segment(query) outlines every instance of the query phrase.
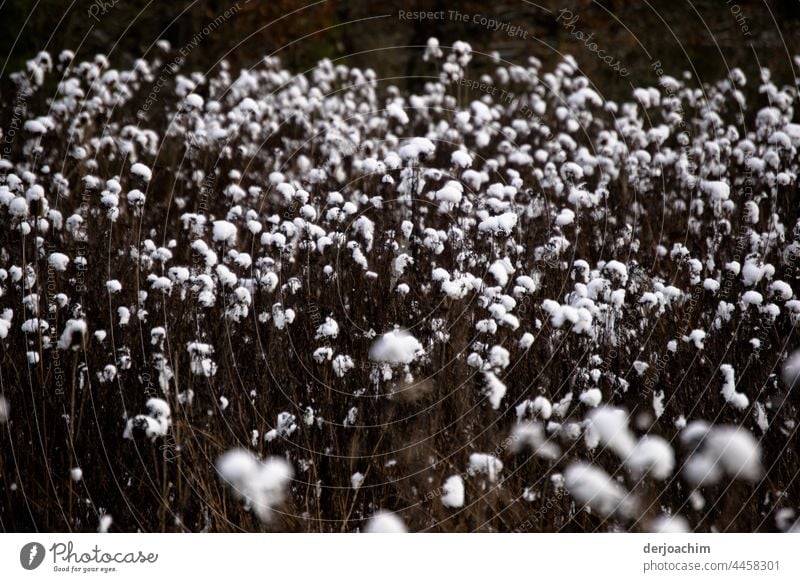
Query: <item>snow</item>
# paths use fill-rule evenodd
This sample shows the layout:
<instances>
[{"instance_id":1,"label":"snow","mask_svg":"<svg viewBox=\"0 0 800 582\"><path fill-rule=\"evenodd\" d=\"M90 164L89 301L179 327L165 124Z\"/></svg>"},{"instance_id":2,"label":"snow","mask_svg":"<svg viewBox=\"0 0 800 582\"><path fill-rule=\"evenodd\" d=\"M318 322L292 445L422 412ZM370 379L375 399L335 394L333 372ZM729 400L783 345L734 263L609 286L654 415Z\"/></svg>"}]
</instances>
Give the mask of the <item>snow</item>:
<instances>
[{"instance_id":1,"label":"snow","mask_svg":"<svg viewBox=\"0 0 800 582\"><path fill-rule=\"evenodd\" d=\"M537 396L531 404L530 409L533 413L540 415L543 419L548 420L551 416L553 411L553 407L551 403L548 399L543 396Z\"/></svg>"},{"instance_id":2,"label":"snow","mask_svg":"<svg viewBox=\"0 0 800 582\"><path fill-rule=\"evenodd\" d=\"M355 367L355 363L349 355L339 354L333 358L332 367L336 376L340 378L344 377L347 372Z\"/></svg>"},{"instance_id":3,"label":"snow","mask_svg":"<svg viewBox=\"0 0 800 582\"><path fill-rule=\"evenodd\" d=\"M626 466L636 475L641 476L647 475L652 478L661 481L668 479L672 474L675 467L675 454L669 443L661 437L652 435L645 435L635 445L630 455L625 461Z\"/></svg>"},{"instance_id":4,"label":"snow","mask_svg":"<svg viewBox=\"0 0 800 582\"><path fill-rule=\"evenodd\" d=\"M488 270L493 276L501 287L505 287L508 283L509 277L513 272L513 268L507 259L495 261L489 268Z\"/></svg>"},{"instance_id":5,"label":"snow","mask_svg":"<svg viewBox=\"0 0 800 582\"><path fill-rule=\"evenodd\" d=\"M204 104L203 98L195 93L191 93L185 97L184 102L191 108L198 109L202 109Z\"/></svg>"},{"instance_id":6,"label":"snow","mask_svg":"<svg viewBox=\"0 0 800 582\"><path fill-rule=\"evenodd\" d=\"M490 216L481 221L478 227L479 231L486 232L496 235L509 236L517 225L518 217L515 213L507 212L497 216Z\"/></svg>"},{"instance_id":7,"label":"snow","mask_svg":"<svg viewBox=\"0 0 800 582\"><path fill-rule=\"evenodd\" d=\"M741 297L741 301L743 305L748 306L753 305L758 306L763 303L763 297L760 293L756 291L751 290L744 293Z\"/></svg>"},{"instance_id":8,"label":"snow","mask_svg":"<svg viewBox=\"0 0 800 582\"><path fill-rule=\"evenodd\" d=\"M800 520L796 519L796 512L791 508L782 508L775 512L775 522L777 529L783 532L794 533L800 532Z\"/></svg>"},{"instance_id":9,"label":"snow","mask_svg":"<svg viewBox=\"0 0 800 582\"><path fill-rule=\"evenodd\" d=\"M329 338L334 339L338 336L339 332L339 327L336 321L329 317L326 317L325 322L318 327L316 331L315 339L320 340L318 339Z\"/></svg>"},{"instance_id":10,"label":"snow","mask_svg":"<svg viewBox=\"0 0 800 582\"><path fill-rule=\"evenodd\" d=\"M580 402L590 407L597 407L602 401L602 392L596 388L585 390L579 397Z\"/></svg>"},{"instance_id":11,"label":"snow","mask_svg":"<svg viewBox=\"0 0 800 582\"><path fill-rule=\"evenodd\" d=\"M685 534L691 532L688 522L684 517L677 515L662 515L651 522L649 526L649 530L654 533L667 534Z\"/></svg>"},{"instance_id":12,"label":"snow","mask_svg":"<svg viewBox=\"0 0 800 582\"><path fill-rule=\"evenodd\" d=\"M461 168L468 168L472 166L473 160L471 156L466 152L462 150L455 150L451 155L451 160L452 164Z\"/></svg>"},{"instance_id":13,"label":"snow","mask_svg":"<svg viewBox=\"0 0 800 582\"><path fill-rule=\"evenodd\" d=\"M628 279L628 270L625 264L615 260L611 260L606 263L604 269L612 273L623 286L627 283Z\"/></svg>"},{"instance_id":14,"label":"snow","mask_svg":"<svg viewBox=\"0 0 800 582\"><path fill-rule=\"evenodd\" d=\"M388 533L392 534L403 533L407 533L407 528L401 519L393 513L385 511L378 511L370 518L365 528L365 533Z\"/></svg>"},{"instance_id":15,"label":"snow","mask_svg":"<svg viewBox=\"0 0 800 582\"><path fill-rule=\"evenodd\" d=\"M163 422L167 427L170 420L170 408L167 402L158 398L150 398L146 403L146 407L148 408L152 417Z\"/></svg>"},{"instance_id":16,"label":"snow","mask_svg":"<svg viewBox=\"0 0 800 582\"><path fill-rule=\"evenodd\" d=\"M508 367L510 363L510 354L508 350L499 345L495 345L490 350L488 361L491 366L498 369L504 369Z\"/></svg>"},{"instance_id":17,"label":"snow","mask_svg":"<svg viewBox=\"0 0 800 582\"><path fill-rule=\"evenodd\" d=\"M726 402L735 408L741 410L746 409L749 405L749 400L745 394L736 391L735 374L733 367L727 363L720 366L720 371L724 379L721 392Z\"/></svg>"},{"instance_id":18,"label":"snow","mask_svg":"<svg viewBox=\"0 0 800 582\"><path fill-rule=\"evenodd\" d=\"M445 507L452 508L460 508L464 506L465 496L465 488L463 478L459 475L452 475L443 483L442 490L441 502Z\"/></svg>"},{"instance_id":19,"label":"snow","mask_svg":"<svg viewBox=\"0 0 800 582\"><path fill-rule=\"evenodd\" d=\"M683 468L683 477L692 485L697 487L717 484L725 476L746 481L755 482L761 477L763 470L761 463L761 450L759 444L750 432L738 426L723 425L710 428L704 436L699 447L691 456Z\"/></svg>"},{"instance_id":20,"label":"snow","mask_svg":"<svg viewBox=\"0 0 800 582\"><path fill-rule=\"evenodd\" d=\"M730 194L730 188L726 183L719 181L704 181L706 180L700 182L700 189L712 199L712 201L721 202L728 199Z\"/></svg>"},{"instance_id":21,"label":"snow","mask_svg":"<svg viewBox=\"0 0 800 582\"><path fill-rule=\"evenodd\" d=\"M527 350L533 345L535 338L531 333L526 332L522 336L519 341L519 348L523 350Z\"/></svg>"},{"instance_id":22,"label":"snow","mask_svg":"<svg viewBox=\"0 0 800 582\"><path fill-rule=\"evenodd\" d=\"M62 253L55 252L50 254L48 261L49 265L59 272L65 272L70 261L69 257Z\"/></svg>"},{"instance_id":23,"label":"snow","mask_svg":"<svg viewBox=\"0 0 800 582\"><path fill-rule=\"evenodd\" d=\"M28 216L29 210L28 203L25 198L21 197L17 197L12 199L8 205L8 209L10 214L15 218L22 219Z\"/></svg>"},{"instance_id":24,"label":"snow","mask_svg":"<svg viewBox=\"0 0 800 582\"><path fill-rule=\"evenodd\" d=\"M689 335L682 338L684 342L692 342L697 349L700 350L704 349L704 342L706 335L707 335L705 331L698 329L693 329Z\"/></svg>"},{"instance_id":25,"label":"snow","mask_svg":"<svg viewBox=\"0 0 800 582\"><path fill-rule=\"evenodd\" d=\"M555 224L558 226L566 226L572 224L575 220L575 212L570 209L566 208L560 211L555 220Z\"/></svg>"},{"instance_id":26,"label":"snow","mask_svg":"<svg viewBox=\"0 0 800 582\"><path fill-rule=\"evenodd\" d=\"M145 165L141 163L134 163L131 167L131 173L136 176L140 178L145 182L150 182L152 175L150 168Z\"/></svg>"},{"instance_id":27,"label":"snow","mask_svg":"<svg viewBox=\"0 0 800 582\"><path fill-rule=\"evenodd\" d=\"M561 456L561 451L558 445L547 437L543 426L537 422L522 422L515 426L510 437L512 441L512 451L518 453L528 450L535 456L546 460L555 461Z\"/></svg>"},{"instance_id":28,"label":"snow","mask_svg":"<svg viewBox=\"0 0 800 582\"><path fill-rule=\"evenodd\" d=\"M779 281L773 281L769 286L770 294L784 301L790 300L794 295L793 291L790 285L783 281L777 280Z\"/></svg>"},{"instance_id":29,"label":"snow","mask_svg":"<svg viewBox=\"0 0 800 582\"><path fill-rule=\"evenodd\" d=\"M767 416L765 407L761 402L756 402L755 405L754 416L757 424L762 433L766 433L769 428L770 424Z\"/></svg>"},{"instance_id":30,"label":"snow","mask_svg":"<svg viewBox=\"0 0 800 582\"><path fill-rule=\"evenodd\" d=\"M81 340L79 338L85 338L88 330L87 324L84 320L74 319L70 319L66 322L64 330L61 335L58 342L58 348L62 350L66 350L72 347L78 348L80 346L74 342Z\"/></svg>"},{"instance_id":31,"label":"snow","mask_svg":"<svg viewBox=\"0 0 800 582\"><path fill-rule=\"evenodd\" d=\"M44 320L37 318L33 318L25 321L21 326L21 330L26 334L33 334L41 332L46 332L49 328L49 324Z\"/></svg>"},{"instance_id":32,"label":"snow","mask_svg":"<svg viewBox=\"0 0 800 582\"><path fill-rule=\"evenodd\" d=\"M628 427L628 413L623 409L605 406L596 409L589 413L588 418L590 422L590 430L596 434L599 441L603 446L607 447L619 457L624 460L631 455L636 445L635 439Z\"/></svg>"},{"instance_id":33,"label":"snow","mask_svg":"<svg viewBox=\"0 0 800 582\"><path fill-rule=\"evenodd\" d=\"M27 120L23 127L25 131L36 134L43 134L47 133L47 129L44 124L39 121L35 120Z\"/></svg>"},{"instance_id":34,"label":"snow","mask_svg":"<svg viewBox=\"0 0 800 582\"><path fill-rule=\"evenodd\" d=\"M751 287L759 283L764 276L764 272L763 268L753 261L747 261L741 270L741 276L745 286Z\"/></svg>"},{"instance_id":35,"label":"snow","mask_svg":"<svg viewBox=\"0 0 800 582\"><path fill-rule=\"evenodd\" d=\"M13 310L6 308L0 313L0 339L5 339L8 335L11 326L11 322L13 317Z\"/></svg>"},{"instance_id":36,"label":"snow","mask_svg":"<svg viewBox=\"0 0 800 582\"><path fill-rule=\"evenodd\" d=\"M258 460L251 452L243 449L233 449L220 456L214 464L220 477L231 489L234 495L245 503L246 508L252 510L263 523L271 521L275 510L284 500L293 477L293 470L290 464L280 457L269 457L263 461Z\"/></svg>"},{"instance_id":37,"label":"snow","mask_svg":"<svg viewBox=\"0 0 800 582\"><path fill-rule=\"evenodd\" d=\"M577 502L590 508L606 518L617 514L626 517L632 515L635 507L634 499L630 495L620 484L616 482L603 470L593 465L583 462L576 462L569 465L564 473L564 484L570 494L575 498Z\"/></svg>"},{"instance_id":38,"label":"snow","mask_svg":"<svg viewBox=\"0 0 800 582\"><path fill-rule=\"evenodd\" d=\"M657 419L663 415L665 411L664 401L666 396L663 390L653 391L652 401L652 405L654 414Z\"/></svg>"},{"instance_id":39,"label":"snow","mask_svg":"<svg viewBox=\"0 0 800 582\"><path fill-rule=\"evenodd\" d=\"M191 359L190 369L193 374L205 377L211 377L215 375L217 371L217 365L210 357L214 352L214 348L209 344L198 342L189 342L187 345L187 351L189 352Z\"/></svg>"},{"instance_id":40,"label":"snow","mask_svg":"<svg viewBox=\"0 0 800 582\"><path fill-rule=\"evenodd\" d=\"M436 149L433 143L429 139L420 137L415 137L402 146L399 151L400 157L407 160L414 160L432 154Z\"/></svg>"},{"instance_id":41,"label":"snow","mask_svg":"<svg viewBox=\"0 0 800 582\"><path fill-rule=\"evenodd\" d=\"M100 533L108 533L113 522L112 516L108 514L103 514L100 518L97 531Z\"/></svg>"},{"instance_id":42,"label":"snow","mask_svg":"<svg viewBox=\"0 0 800 582\"><path fill-rule=\"evenodd\" d=\"M396 330L383 335L372 345L369 355L373 361L396 365L401 364L409 364L421 356L424 352L422 346L412 335L404 331Z\"/></svg>"},{"instance_id":43,"label":"snow","mask_svg":"<svg viewBox=\"0 0 800 582\"><path fill-rule=\"evenodd\" d=\"M217 242L222 242L235 245L237 233L237 229L235 225L227 221L222 220L218 220L213 222L213 240Z\"/></svg>"},{"instance_id":44,"label":"snow","mask_svg":"<svg viewBox=\"0 0 800 582\"><path fill-rule=\"evenodd\" d=\"M458 205L461 201L463 197L463 189L460 183L452 181L449 181L448 183L436 192L435 198L439 201L449 203L448 209L455 205Z\"/></svg>"},{"instance_id":45,"label":"snow","mask_svg":"<svg viewBox=\"0 0 800 582\"><path fill-rule=\"evenodd\" d=\"M484 372L484 378L486 385L484 391L490 403L493 410L498 410L507 390L506 385L501 381L497 377L493 372Z\"/></svg>"},{"instance_id":46,"label":"snow","mask_svg":"<svg viewBox=\"0 0 800 582\"><path fill-rule=\"evenodd\" d=\"M130 310L126 307L120 306L117 311L120 326L124 326L129 323L130 315Z\"/></svg>"},{"instance_id":47,"label":"snow","mask_svg":"<svg viewBox=\"0 0 800 582\"><path fill-rule=\"evenodd\" d=\"M387 107L387 113L389 117L393 118L397 121L402 125L407 125L409 121L409 117L400 104L396 103L390 103Z\"/></svg>"},{"instance_id":48,"label":"snow","mask_svg":"<svg viewBox=\"0 0 800 582\"><path fill-rule=\"evenodd\" d=\"M136 431L141 431L149 440L154 441L158 438L166 436L172 423L171 418L171 411L167 402L158 398L149 398L146 403L146 407L148 410L148 415L140 414L127 421L123 436L124 439L133 440L136 435Z\"/></svg>"},{"instance_id":49,"label":"snow","mask_svg":"<svg viewBox=\"0 0 800 582\"><path fill-rule=\"evenodd\" d=\"M469 475L483 474L487 476L489 480L493 482L497 480L499 473L503 471L504 466L501 460L491 454L481 453L472 453L469 458L468 471Z\"/></svg>"}]
</instances>

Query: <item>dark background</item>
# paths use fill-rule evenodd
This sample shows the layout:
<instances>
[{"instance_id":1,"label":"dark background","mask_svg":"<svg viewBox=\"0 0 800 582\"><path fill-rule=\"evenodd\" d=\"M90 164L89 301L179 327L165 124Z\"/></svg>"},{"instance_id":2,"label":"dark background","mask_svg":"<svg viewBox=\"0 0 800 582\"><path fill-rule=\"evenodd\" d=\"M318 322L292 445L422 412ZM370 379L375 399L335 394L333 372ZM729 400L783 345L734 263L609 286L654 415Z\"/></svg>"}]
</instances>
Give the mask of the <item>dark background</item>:
<instances>
[{"instance_id":1,"label":"dark background","mask_svg":"<svg viewBox=\"0 0 800 582\"><path fill-rule=\"evenodd\" d=\"M551 64L559 59L558 52L572 54L588 77L608 96L628 95L631 85L654 83L651 61L659 59L674 77L693 65L701 79L718 79L729 67L738 66L751 74L759 63L772 69L776 77L791 82L791 58L800 42L800 2L792 1L659 0L639 1L543 0L533 3L522 0L491 2L430 0L326 1L251 0L187 56L189 67L207 71L225 56L235 68L251 66L266 54L276 52L293 70L305 70L324 57L335 59L345 55L349 64L377 69L381 76L412 77L423 70L418 48L387 48L424 45L428 37L437 36L443 46L460 39L470 42L475 51L498 51L503 58L522 64L531 55ZM54 56L67 47L85 58L100 52L109 56L114 66L127 67L161 37L168 40L178 49L234 3L217 0L75 0L0 0L0 58L3 82L12 71L24 68L25 60L47 48ZM450 10L489 16L525 28L529 39L512 38L500 31L492 32L477 24L453 21L411 22L397 20L398 10ZM580 30L594 32L597 42L632 72L627 78L620 78L555 21L555 12L564 7L580 15ZM752 34L744 37L733 11L736 3ZM478 67L489 59L476 55L473 64ZM377 15L390 16L359 22L353 21ZM298 11L271 25L273 19ZM395 80L401 86L415 81Z\"/></svg>"}]
</instances>

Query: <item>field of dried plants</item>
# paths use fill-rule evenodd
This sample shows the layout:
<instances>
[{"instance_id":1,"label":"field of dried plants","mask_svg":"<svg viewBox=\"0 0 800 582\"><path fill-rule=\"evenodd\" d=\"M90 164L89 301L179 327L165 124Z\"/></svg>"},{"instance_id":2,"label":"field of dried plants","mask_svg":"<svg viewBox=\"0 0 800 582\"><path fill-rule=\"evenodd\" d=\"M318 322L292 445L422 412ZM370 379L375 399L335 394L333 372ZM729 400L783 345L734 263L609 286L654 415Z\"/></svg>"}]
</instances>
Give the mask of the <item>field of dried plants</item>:
<instances>
[{"instance_id":1,"label":"field of dried plants","mask_svg":"<svg viewBox=\"0 0 800 582\"><path fill-rule=\"evenodd\" d=\"M617 101L605 99L568 56L551 70L534 59L520 66L495 58L490 73L472 71L474 55L466 42L445 46L432 38L418 60L430 73L422 91L410 94L381 78L381 66L363 70L325 61L306 73L287 70L276 57L239 71L222 62L211 75L188 71L168 43L128 70L114 69L103 56L81 63L70 53L41 53L13 78L16 94L4 96L0 191L0 529L7 531L455 531L790 531L800 506L797 422L800 224L798 90L763 72L752 79L737 69L715 83L698 84L675 71Z\"/></svg>"}]
</instances>

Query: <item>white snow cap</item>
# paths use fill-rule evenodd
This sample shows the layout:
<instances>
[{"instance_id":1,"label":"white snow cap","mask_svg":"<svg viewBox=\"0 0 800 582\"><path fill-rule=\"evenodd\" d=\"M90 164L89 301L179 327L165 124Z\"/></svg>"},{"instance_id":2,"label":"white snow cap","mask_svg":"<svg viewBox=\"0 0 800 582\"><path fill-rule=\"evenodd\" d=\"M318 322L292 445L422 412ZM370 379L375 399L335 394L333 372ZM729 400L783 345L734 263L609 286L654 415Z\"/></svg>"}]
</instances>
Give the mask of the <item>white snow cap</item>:
<instances>
[{"instance_id":1,"label":"white snow cap","mask_svg":"<svg viewBox=\"0 0 800 582\"><path fill-rule=\"evenodd\" d=\"M232 489L236 497L244 501L246 508L253 511L262 522L268 522L272 518L275 508L284 501L288 486L293 476L292 466L281 457L270 457L261 462L251 452L243 449L233 449L220 456L215 463L216 470L220 476Z\"/></svg>"},{"instance_id":2,"label":"white snow cap","mask_svg":"<svg viewBox=\"0 0 800 582\"><path fill-rule=\"evenodd\" d=\"M763 475L760 446L751 432L738 426L724 425L707 429L705 434L697 431L703 428L692 423L684 431L683 440L695 440L699 438L701 442L683 468L683 475L687 482L697 487L716 484L725 476L755 482ZM685 434L690 430L694 431L692 437Z\"/></svg>"},{"instance_id":3,"label":"white snow cap","mask_svg":"<svg viewBox=\"0 0 800 582\"><path fill-rule=\"evenodd\" d=\"M749 405L749 399L745 394L736 391L735 375L733 367L728 364L723 364L719 367L724 379L721 391L726 402L740 410L746 409Z\"/></svg>"},{"instance_id":4,"label":"white snow cap","mask_svg":"<svg viewBox=\"0 0 800 582\"><path fill-rule=\"evenodd\" d=\"M465 498L465 489L464 482L461 476L457 475L453 475L446 480L442 488L442 493L441 502L445 507L454 508L458 508L463 507Z\"/></svg>"},{"instance_id":5,"label":"white snow cap","mask_svg":"<svg viewBox=\"0 0 800 582\"><path fill-rule=\"evenodd\" d=\"M429 139L421 137L414 137L401 147L399 151L400 157L404 159L411 159L415 160L421 156L426 156L432 154L435 150L435 145Z\"/></svg>"},{"instance_id":6,"label":"white snow cap","mask_svg":"<svg viewBox=\"0 0 800 582\"><path fill-rule=\"evenodd\" d=\"M507 236L511 234L517 224L518 218L517 214L511 212L507 212L496 216L490 216L481 221L478 226L479 231L486 232L496 235L500 235Z\"/></svg>"},{"instance_id":7,"label":"white snow cap","mask_svg":"<svg viewBox=\"0 0 800 582\"><path fill-rule=\"evenodd\" d=\"M140 177L144 182L150 182L152 175L150 168L145 165L141 163L134 163L131 167L131 173L136 176Z\"/></svg>"},{"instance_id":8,"label":"white snow cap","mask_svg":"<svg viewBox=\"0 0 800 582\"><path fill-rule=\"evenodd\" d=\"M501 460L492 455L484 453L472 453L469 458L468 471L469 475L483 474L487 475L490 481L496 481L499 473L503 470L504 466Z\"/></svg>"},{"instance_id":9,"label":"white snow cap","mask_svg":"<svg viewBox=\"0 0 800 582\"><path fill-rule=\"evenodd\" d=\"M588 416L590 423L589 428L597 437L601 444L609 449L622 459L627 458L633 451L636 445L635 437L628 428L628 413L624 409L611 407L600 407L590 412Z\"/></svg>"},{"instance_id":10,"label":"white snow cap","mask_svg":"<svg viewBox=\"0 0 800 582\"><path fill-rule=\"evenodd\" d=\"M673 449L665 439L654 435L646 435L636 444L629 458L625 460L625 465L637 476L648 476L657 480L665 480L671 476L675 466L675 455Z\"/></svg>"},{"instance_id":11,"label":"white snow cap","mask_svg":"<svg viewBox=\"0 0 800 582\"><path fill-rule=\"evenodd\" d=\"M728 184L720 181L706 181L704 180L700 182L700 189L711 197L712 201L719 202L729 199L730 188Z\"/></svg>"},{"instance_id":12,"label":"white snow cap","mask_svg":"<svg viewBox=\"0 0 800 582\"><path fill-rule=\"evenodd\" d=\"M68 256L62 253L55 252L50 254L48 261L49 265L55 270L61 272L67 271L66 270L70 260Z\"/></svg>"},{"instance_id":13,"label":"white snow cap","mask_svg":"<svg viewBox=\"0 0 800 582\"><path fill-rule=\"evenodd\" d=\"M6 308L0 314L0 339L5 339L8 335L13 317L13 310Z\"/></svg>"},{"instance_id":14,"label":"white snow cap","mask_svg":"<svg viewBox=\"0 0 800 582\"><path fill-rule=\"evenodd\" d=\"M393 513L382 510L374 514L369 520L365 528L365 533L407 533L407 528L401 519Z\"/></svg>"},{"instance_id":15,"label":"white snow cap","mask_svg":"<svg viewBox=\"0 0 800 582\"><path fill-rule=\"evenodd\" d=\"M369 355L373 361L391 364L409 364L422 355L424 351L421 344L412 335L404 331L396 330L383 335L372 345Z\"/></svg>"},{"instance_id":16,"label":"white snow cap","mask_svg":"<svg viewBox=\"0 0 800 582\"><path fill-rule=\"evenodd\" d=\"M451 162L455 165L462 168L467 168L471 166L473 162L472 156L465 151L461 150L455 150L451 155Z\"/></svg>"},{"instance_id":17,"label":"white snow cap","mask_svg":"<svg viewBox=\"0 0 800 582\"><path fill-rule=\"evenodd\" d=\"M109 530L113 522L112 516L108 514L103 514L99 520L98 529L98 533L108 533Z\"/></svg>"},{"instance_id":18,"label":"white snow cap","mask_svg":"<svg viewBox=\"0 0 800 582\"><path fill-rule=\"evenodd\" d=\"M571 495L580 503L591 508L606 518L615 515L623 517L631 517L635 508L635 502L628 491L613 479L603 470L591 464L583 462L575 462L568 467L564 474L564 484Z\"/></svg>"},{"instance_id":19,"label":"white snow cap","mask_svg":"<svg viewBox=\"0 0 800 582\"><path fill-rule=\"evenodd\" d=\"M338 336L339 332L339 327L337 322L333 319L329 317L326 317L325 321L317 328L316 332L315 339L331 338L334 339Z\"/></svg>"},{"instance_id":20,"label":"white snow cap","mask_svg":"<svg viewBox=\"0 0 800 582\"><path fill-rule=\"evenodd\" d=\"M236 241L237 229L235 225L227 221L222 220L218 220L213 222L213 240L219 242L223 242L231 244L235 244Z\"/></svg>"},{"instance_id":21,"label":"white snow cap","mask_svg":"<svg viewBox=\"0 0 800 582\"><path fill-rule=\"evenodd\" d=\"M488 399L493 409L498 411L502 400L506 393L507 389L505 384L497 378L495 374L491 372L485 372L484 377L486 385L484 389L484 393Z\"/></svg>"},{"instance_id":22,"label":"white snow cap","mask_svg":"<svg viewBox=\"0 0 800 582\"><path fill-rule=\"evenodd\" d=\"M654 533L688 533L691 531L688 524L687 520L683 517L679 515L662 515L651 522L649 526L649 530Z\"/></svg>"},{"instance_id":23,"label":"white snow cap","mask_svg":"<svg viewBox=\"0 0 800 582\"><path fill-rule=\"evenodd\" d=\"M600 389L596 388L591 388L581 393L579 397L580 402L590 407L597 407L602 401L602 393Z\"/></svg>"},{"instance_id":24,"label":"white snow cap","mask_svg":"<svg viewBox=\"0 0 800 582\"><path fill-rule=\"evenodd\" d=\"M564 208L559 213L556 218L555 223L558 226L565 226L573 223L575 219L575 213L572 209Z\"/></svg>"},{"instance_id":25,"label":"white snow cap","mask_svg":"<svg viewBox=\"0 0 800 582\"><path fill-rule=\"evenodd\" d=\"M545 430L542 424L537 422L523 422L516 425L513 430L511 435L512 445L512 451L518 453L528 448L535 456L548 460L557 460L561 455L561 451L558 445L547 437Z\"/></svg>"},{"instance_id":26,"label":"white snow cap","mask_svg":"<svg viewBox=\"0 0 800 582\"><path fill-rule=\"evenodd\" d=\"M167 434L171 425L171 413L169 405L166 401L158 398L151 398L147 400L146 405L149 411L147 415L140 414L127 421L125 429L123 433L123 438L131 440L134 439L135 431L141 431L148 438L152 441Z\"/></svg>"},{"instance_id":27,"label":"white snow cap","mask_svg":"<svg viewBox=\"0 0 800 582\"><path fill-rule=\"evenodd\" d=\"M64 330L60 337L57 345L59 349L66 350L72 347L80 347L80 339L84 338L87 332L87 323L83 320L71 319L66 322Z\"/></svg>"},{"instance_id":28,"label":"white snow cap","mask_svg":"<svg viewBox=\"0 0 800 582\"><path fill-rule=\"evenodd\" d=\"M706 335L707 335L705 331L698 329L693 329L688 336L683 336L682 338L684 342L692 342L696 348L700 350L704 349L704 342Z\"/></svg>"}]
</instances>

